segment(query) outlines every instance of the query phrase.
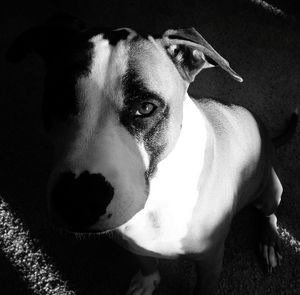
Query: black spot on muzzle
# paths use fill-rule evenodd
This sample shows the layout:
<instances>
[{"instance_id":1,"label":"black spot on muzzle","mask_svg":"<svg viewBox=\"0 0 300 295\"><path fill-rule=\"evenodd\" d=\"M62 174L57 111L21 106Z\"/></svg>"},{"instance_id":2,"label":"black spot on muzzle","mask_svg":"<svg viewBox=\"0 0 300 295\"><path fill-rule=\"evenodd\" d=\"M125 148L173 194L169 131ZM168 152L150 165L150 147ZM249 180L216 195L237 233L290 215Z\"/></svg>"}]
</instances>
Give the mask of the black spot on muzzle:
<instances>
[{"instance_id":1,"label":"black spot on muzzle","mask_svg":"<svg viewBox=\"0 0 300 295\"><path fill-rule=\"evenodd\" d=\"M107 206L110 204L114 194L114 189L102 174L90 174L89 172L85 171L76 178L74 173L70 172L62 173L52 190L51 196L52 198L52 205L55 213L61 222L67 225L68 228L73 231L83 231L97 222L99 218L105 214Z\"/></svg>"}]
</instances>

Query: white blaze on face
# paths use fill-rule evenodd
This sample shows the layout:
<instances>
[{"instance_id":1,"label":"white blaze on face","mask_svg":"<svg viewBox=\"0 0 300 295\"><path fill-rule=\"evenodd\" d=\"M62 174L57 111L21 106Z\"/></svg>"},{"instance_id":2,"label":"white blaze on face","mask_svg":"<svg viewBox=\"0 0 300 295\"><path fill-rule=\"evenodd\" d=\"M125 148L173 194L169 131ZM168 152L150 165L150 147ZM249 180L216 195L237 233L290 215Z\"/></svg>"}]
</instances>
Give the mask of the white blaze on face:
<instances>
[{"instance_id":1,"label":"white blaze on face","mask_svg":"<svg viewBox=\"0 0 300 295\"><path fill-rule=\"evenodd\" d=\"M106 74L108 69L110 58L111 53L112 55L112 48L110 45L108 40L104 39L102 34L92 37L91 42L95 44L94 45L93 56L94 56L93 60L93 64L91 68L91 75L88 76L95 82L95 84L100 88L98 89L103 89L104 86L106 81Z\"/></svg>"},{"instance_id":2,"label":"white blaze on face","mask_svg":"<svg viewBox=\"0 0 300 295\"><path fill-rule=\"evenodd\" d=\"M126 71L127 66L125 41L121 41L115 46L110 46L108 39L103 39L103 35L101 34L92 38L90 41L94 44L92 62L89 75L80 77L77 82L78 100L80 112L76 119L77 120L74 132L77 136L71 146L78 151L70 151L70 155L79 154L78 157L87 152L91 144L95 139L100 138L104 143L106 139L116 138L113 124L118 127L118 121L116 117L117 108L120 103L119 90L121 87L120 79ZM107 132L108 128L111 133L109 136ZM101 138L104 132L106 138ZM101 155L95 151L95 156Z\"/></svg>"},{"instance_id":3,"label":"white blaze on face","mask_svg":"<svg viewBox=\"0 0 300 295\"><path fill-rule=\"evenodd\" d=\"M94 43L93 56L93 61L89 75L83 77L78 80L78 87L81 91L82 100L78 100L82 102L80 109L82 122L91 130L91 123L98 124L102 119L106 119L108 108L106 107L109 103L112 107L116 106L120 106L122 101L121 86L121 78L127 70L127 56L128 46L126 46L126 41L121 41L115 46L111 46L108 40L103 39L102 33L92 38L90 42Z\"/></svg>"},{"instance_id":4,"label":"white blaze on face","mask_svg":"<svg viewBox=\"0 0 300 295\"><path fill-rule=\"evenodd\" d=\"M157 253L170 255L173 253L181 254L181 240L187 235L189 223L192 219L193 211L198 199L198 187L199 179L204 163L204 158L207 135L205 120L201 115L200 111L191 99L187 97L184 102L184 107L182 127L180 135L175 147L167 157L158 164L156 174L150 183L150 193L144 209L133 217L130 221L120 228L121 232L131 240L135 241L137 245L146 249ZM155 225L149 216L155 216Z\"/></svg>"},{"instance_id":5,"label":"white blaze on face","mask_svg":"<svg viewBox=\"0 0 300 295\"><path fill-rule=\"evenodd\" d=\"M101 118L106 106L105 100L103 98L106 82L106 73L108 70L110 57L112 53L112 48L109 44L109 41L103 38L102 34L94 37L90 40L94 45L93 54L93 60L89 75L80 77L77 82L78 100L80 113L77 117L78 122L77 133L77 139L73 146L80 149L82 153L88 148L89 140L97 127L99 123L99 118Z\"/></svg>"}]
</instances>

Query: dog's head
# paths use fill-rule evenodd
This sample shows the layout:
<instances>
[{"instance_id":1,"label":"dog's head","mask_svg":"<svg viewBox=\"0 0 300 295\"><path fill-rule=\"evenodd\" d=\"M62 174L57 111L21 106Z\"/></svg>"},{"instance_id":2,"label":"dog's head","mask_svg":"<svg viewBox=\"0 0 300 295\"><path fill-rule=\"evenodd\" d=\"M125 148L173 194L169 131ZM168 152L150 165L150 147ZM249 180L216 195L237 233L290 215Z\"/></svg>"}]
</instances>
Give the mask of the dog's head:
<instances>
[{"instance_id":1,"label":"dog's head","mask_svg":"<svg viewBox=\"0 0 300 295\"><path fill-rule=\"evenodd\" d=\"M175 145L181 129L183 101L189 84L202 69L218 65L240 82L241 77L231 69L227 61L214 50L195 29L177 30L169 30L159 36L142 36L127 28L112 30L88 29L79 21L72 19L67 20L58 18L43 26L31 29L23 34L10 49L8 56L11 60L20 60L30 51L36 51L45 61L46 69L43 117L46 129L54 145L55 163L49 183L48 203L51 214L66 227L73 231L107 231L125 223L144 207L151 184L151 179L155 176L157 163L168 155Z\"/></svg>"}]
</instances>

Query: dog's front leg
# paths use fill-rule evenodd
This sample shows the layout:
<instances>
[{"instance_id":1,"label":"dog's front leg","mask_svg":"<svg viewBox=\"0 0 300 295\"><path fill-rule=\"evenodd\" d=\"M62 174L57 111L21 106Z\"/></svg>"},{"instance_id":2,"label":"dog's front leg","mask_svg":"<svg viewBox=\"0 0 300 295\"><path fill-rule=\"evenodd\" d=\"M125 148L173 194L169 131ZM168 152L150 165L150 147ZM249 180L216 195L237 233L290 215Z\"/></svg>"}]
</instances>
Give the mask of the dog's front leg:
<instances>
[{"instance_id":1,"label":"dog's front leg","mask_svg":"<svg viewBox=\"0 0 300 295\"><path fill-rule=\"evenodd\" d=\"M204 255L196 259L196 268L197 278L196 285L194 291L194 295L212 295L216 293L217 289L219 276L222 268L224 249L224 243L215 247L208 252Z\"/></svg>"},{"instance_id":2,"label":"dog's front leg","mask_svg":"<svg viewBox=\"0 0 300 295\"><path fill-rule=\"evenodd\" d=\"M136 255L140 268L140 269L134 276L130 282L129 288L126 295L151 295L158 286L160 282L160 276L157 267L158 263L156 258Z\"/></svg>"}]
</instances>

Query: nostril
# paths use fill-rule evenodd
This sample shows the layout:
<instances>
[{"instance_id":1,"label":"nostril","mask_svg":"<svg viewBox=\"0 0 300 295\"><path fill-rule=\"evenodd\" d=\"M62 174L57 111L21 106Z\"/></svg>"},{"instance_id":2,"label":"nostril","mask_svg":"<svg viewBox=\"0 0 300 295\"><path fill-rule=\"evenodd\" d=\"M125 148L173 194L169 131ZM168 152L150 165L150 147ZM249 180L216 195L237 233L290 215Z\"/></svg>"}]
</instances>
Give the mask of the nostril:
<instances>
[{"instance_id":1,"label":"nostril","mask_svg":"<svg viewBox=\"0 0 300 295\"><path fill-rule=\"evenodd\" d=\"M100 216L106 214L106 209L112 199L114 194L114 190L110 183L106 180L104 176L100 174L90 174L89 172L85 171L76 178L75 174L71 172L66 172L62 173L52 191L52 203L55 211L62 220L64 222L69 226L73 228L85 228L96 223Z\"/></svg>"}]
</instances>

